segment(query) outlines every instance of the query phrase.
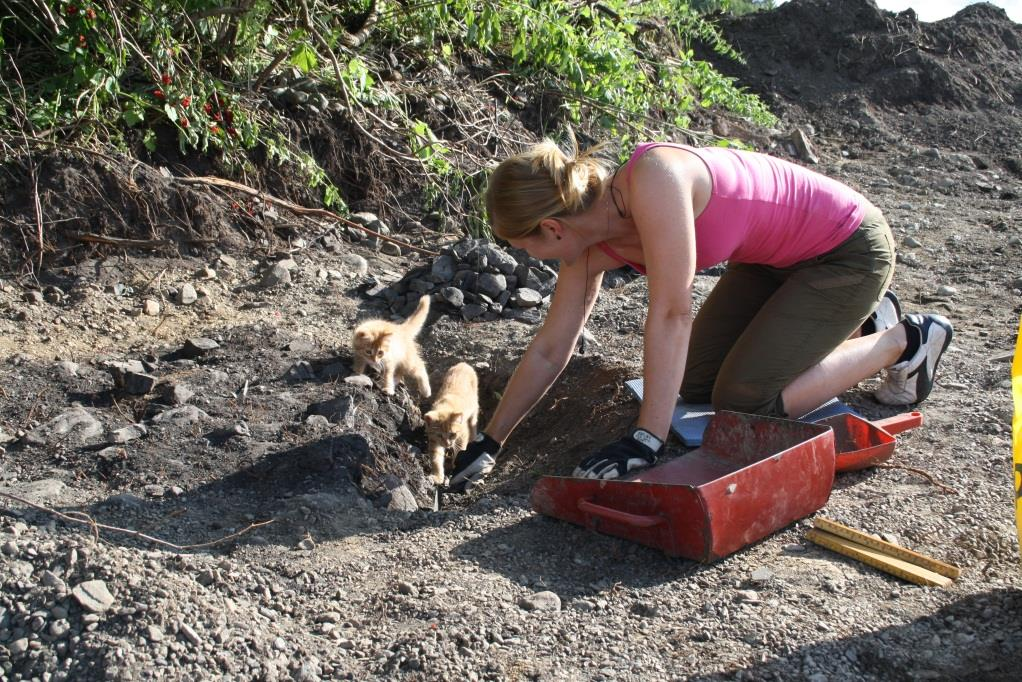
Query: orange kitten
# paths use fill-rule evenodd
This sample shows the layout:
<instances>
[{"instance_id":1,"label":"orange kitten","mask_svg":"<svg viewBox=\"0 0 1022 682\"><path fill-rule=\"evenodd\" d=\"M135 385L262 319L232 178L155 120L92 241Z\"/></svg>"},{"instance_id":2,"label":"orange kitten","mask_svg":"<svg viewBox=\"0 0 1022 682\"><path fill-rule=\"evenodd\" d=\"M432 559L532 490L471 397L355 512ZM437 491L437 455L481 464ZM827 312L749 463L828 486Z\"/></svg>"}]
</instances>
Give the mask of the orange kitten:
<instances>
[{"instance_id":1,"label":"orange kitten","mask_svg":"<svg viewBox=\"0 0 1022 682\"><path fill-rule=\"evenodd\" d=\"M477 375L472 367L465 363L458 363L447 371L431 410L424 415L432 467L431 478L438 486L444 482L445 455L453 456L465 449L476 433L479 412Z\"/></svg>"},{"instance_id":2,"label":"orange kitten","mask_svg":"<svg viewBox=\"0 0 1022 682\"><path fill-rule=\"evenodd\" d=\"M354 357L353 368L356 374L364 374L367 366L373 367L381 376L382 388L387 395L394 395L397 382L404 383L406 378L411 378L415 383L420 399L430 398L431 394L428 376L415 339L425 323L429 308L430 296L423 296L411 316L402 323L396 323L376 319L364 321L355 328L352 341Z\"/></svg>"}]
</instances>

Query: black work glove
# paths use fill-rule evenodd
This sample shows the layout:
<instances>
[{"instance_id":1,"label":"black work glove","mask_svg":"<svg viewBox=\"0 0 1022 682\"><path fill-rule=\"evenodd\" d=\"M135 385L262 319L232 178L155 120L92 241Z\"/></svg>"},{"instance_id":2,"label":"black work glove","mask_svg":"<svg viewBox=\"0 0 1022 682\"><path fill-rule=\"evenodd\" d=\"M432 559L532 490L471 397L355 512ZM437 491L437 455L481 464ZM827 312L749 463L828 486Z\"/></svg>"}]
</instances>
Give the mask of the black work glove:
<instances>
[{"instance_id":1,"label":"black work glove","mask_svg":"<svg viewBox=\"0 0 1022 682\"><path fill-rule=\"evenodd\" d=\"M650 466L656 462L658 452L664 444L660 439L644 429L632 428L626 436L601 448L598 452L581 461L574 471L573 476L581 478L600 479L616 479L634 470Z\"/></svg>"},{"instance_id":2,"label":"black work glove","mask_svg":"<svg viewBox=\"0 0 1022 682\"><path fill-rule=\"evenodd\" d=\"M473 441L468 447L456 456L447 491L454 493L465 493L481 482L484 478L493 468L496 462L496 456L502 446L484 432L479 432Z\"/></svg>"}]
</instances>

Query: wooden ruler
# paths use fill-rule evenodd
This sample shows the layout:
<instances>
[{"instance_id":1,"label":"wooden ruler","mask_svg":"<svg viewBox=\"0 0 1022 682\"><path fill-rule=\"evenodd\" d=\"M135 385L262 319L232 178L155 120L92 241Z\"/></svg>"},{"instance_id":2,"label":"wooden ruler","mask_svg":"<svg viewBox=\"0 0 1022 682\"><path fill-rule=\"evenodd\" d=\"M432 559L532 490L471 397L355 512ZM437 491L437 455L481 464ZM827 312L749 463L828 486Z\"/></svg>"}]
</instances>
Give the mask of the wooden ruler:
<instances>
[{"instance_id":1,"label":"wooden ruler","mask_svg":"<svg viewBox=\"0 0 1022 682\"><path fill-rule=\"evenodd\" d=\"M885 541L870 536L826 518L817 518L814 522L814 528L807 532L807 538L814 543L863 562L878 569L916 584L931 586L948 587L961 573L959 568Z\"/></svg>"}]
</instances>

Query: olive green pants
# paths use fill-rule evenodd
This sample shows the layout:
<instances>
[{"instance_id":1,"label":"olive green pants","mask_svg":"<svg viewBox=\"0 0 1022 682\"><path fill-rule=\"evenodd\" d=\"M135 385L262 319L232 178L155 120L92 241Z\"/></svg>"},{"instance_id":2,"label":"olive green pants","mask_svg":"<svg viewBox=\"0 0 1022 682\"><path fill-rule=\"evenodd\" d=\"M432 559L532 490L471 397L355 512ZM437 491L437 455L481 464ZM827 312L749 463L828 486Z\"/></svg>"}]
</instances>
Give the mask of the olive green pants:
<instances>
[{"instance_id":1,"label":"olive green pants","mask_svg":"<svg viewBox=\"0 0 1022 682\"><path fill-rule=\"evenodd\" d=\"M822 360L853 333L875 309L890 284L894 269L894 245L890 229L880 210L870 205L859 228L841 245L824 254L786 268L740 263L730 264L698 312L694 320L681 395L688 403L711 403L716 408L787 418L781 392L799 375Z\"/></svg>"}]
</instances>

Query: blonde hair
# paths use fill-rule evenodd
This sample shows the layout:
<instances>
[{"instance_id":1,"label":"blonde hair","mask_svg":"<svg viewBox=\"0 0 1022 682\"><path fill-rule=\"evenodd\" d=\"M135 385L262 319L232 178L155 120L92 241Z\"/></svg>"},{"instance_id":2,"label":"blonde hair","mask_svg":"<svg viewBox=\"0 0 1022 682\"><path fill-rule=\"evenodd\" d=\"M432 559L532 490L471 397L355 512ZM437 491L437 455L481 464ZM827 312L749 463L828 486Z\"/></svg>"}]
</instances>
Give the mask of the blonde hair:
<instances>
[{"instance_id":1,"label":"blonde hair","mask_svg":"<svg viewBox=\"0 0 1022 682\"><path fill-rule=\"evenodd\" d=\"M494 234L503 239L519 239L527 236L537 228L540 221L546 218L573 215L586 210L603 193L603 182L610 170L610 163L597 155L606 145L601 144L579 152L576 140L569 130L568 149L563 149L551 139L547 138L527 150L500 163L490 176L486 192L486 206Z\"/></svg>"}]
</instances>

